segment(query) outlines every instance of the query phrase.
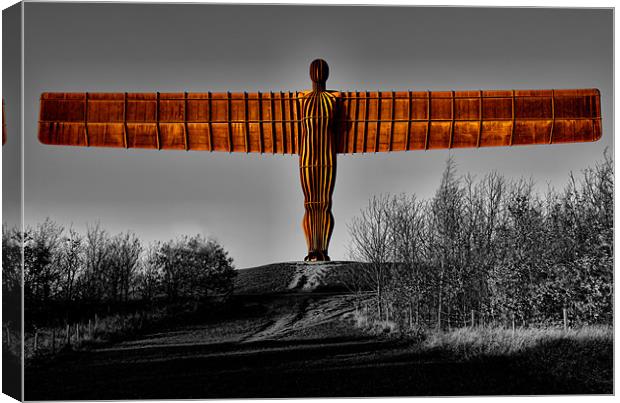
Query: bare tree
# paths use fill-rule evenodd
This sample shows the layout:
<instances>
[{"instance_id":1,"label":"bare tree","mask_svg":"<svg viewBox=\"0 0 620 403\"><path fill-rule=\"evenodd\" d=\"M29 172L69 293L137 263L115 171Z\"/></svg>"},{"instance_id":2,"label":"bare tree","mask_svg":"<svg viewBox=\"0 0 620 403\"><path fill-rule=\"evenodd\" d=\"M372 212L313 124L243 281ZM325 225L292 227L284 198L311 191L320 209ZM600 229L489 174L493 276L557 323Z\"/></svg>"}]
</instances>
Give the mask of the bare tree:
<instances>
[{"instance_id":1,"label":"bare tree","mask_svg":"<svg viewBox=\"0 0 620 403\"><path fill-rule=\"evenodd\" d=\"M10 228L5 224L3 224L2 231L2 289L5 294L14 292L19 295L22 275L21 271L22 265L22 233L16 228Z\"/></svg>"},{"instance_id":2,"label":"bare tree","mask_svg":"<svg viewBox=\"0 0 620 403\"><path fill-rule=\"evenodd\" d=\"M437 279L437 320L436 325L439 330L442 326L442 320L443 310L450 302L453 292L454 272L460 269L460 260L463 249L462 234L462 221L463 193L456 175L456 169L454 161L450 158L447 162L442 178L440 186L431 203L432 218L431 225L435 234L435 241L433 245L434 255L439 271ZM449 299L446 304L445 298Z\"/></svg>"},{"instance_id":3,"label":"bare tree","mask_svg":"<svg viewBox=\"0 0 620 403\"><path fill-rule=\"evenodd\" d=\"M28 230L24 238L24 254L25 298L27 302L34 303L46 303L53 297L59 277L58 260L57 262L58 250L61 243L62 235L64 228L48 218L33 230Z\"/></svg>"},{"instance_id":4,"label":"bare tree","mask_svg":"<svg viewBox=\"0 0 620 403\"><path fill-rule=\"evenodd\" d=\"M467 322L470 310L476 310L481 313L487 310L486 303L488 296L488 273L495 264L497 259L497 251L496 238L497 228L502 216L502 203L505 190L505 180L495 172L487 175L480 181L476 182L472 176L468 175L464 178L464 200L462 234L464 240L463 269L461 273L462 277L459 282L461 288L460 293L459 309L463 323Z\"/></svg>"},{"instance_id":5,"label":"bare tree","mask_svg":"<svg viewBox=\"0 0 620 403\"><path fill-rule=\"evenodd\" d=\"M471 176L457 177L454 162L448 159L440 185L433 199L423 204L406 195L374 197L349 227L351 238L351 257L362 263L349 283L358 290L367 282L373 285L379 319L398 319L401 323L434 325L438 329L482 323L550 324L562 322L565 312L573 323L610 323L613 317L613 161L606 152L603 161L583 171L581 179L571 174L569 183L562 194L550 189L542 196L535 192L533 181L524 179L508 182L496 173L491 173L478 180Z\"/></svg>"},{"instance_id":6,"label":"bare tree","mask_svg":"<svg viewBox=\"0 0 620 403\"><path fill-rule=\"evenodd\" d=\"M371 198L366 209L361 211L360 217L356 217L348 227L351 238L350 253L353 260L367 263L358 267L359 271L358 275L364 278L364 282L371 284L375 288L377 303L377 317L382 320L384 311L387 319L389 312L383 309L384 299L384 292L389 280L390 272L388 264L393 256L392 220L391 213L393 199L386 194Z\"/></svg>"},{"instance_id":7,"label":"bare tree","mask_svg":"<svg viewBox=\"0 0 620 403\"><path fill-rule=\"evenodd\" d=\"M410 328L419 323L420 309L420 304L425 281L425 277L423 261L424 251L426 247L425 236L426 225L424 214L425 205L418 201L415 196L407 196L402 194L393 197L390 210L391 241L393 245L393 255L395 273L397 277L392 286L398 291L398 302L401 307L406 307L406 320Z\"/></svg>"},{"instance_id":8,"label":"bare tree","mask_svg":"<svg viewBox=\"0 0 620 403\"><path fill-rule=\"evenodd\" d=\"M136 272L142 248L140 241L132 232L125 232L117 235L111 238L107 245L108 251L106 259L106 280L107 286L105 291L109 299L113 301L128 301L131 289L134 284Z\"/></svg>"},{"instance_id":9,"label":"bare tree","mask_svg":"<svg viewBox=\"0 0 620 403\"><path fill-rule=\"evenodd\" d=\"M162 274L158 262L157 254L161 247L161 243L157 242L149 245L145 251L140 262L136 278L137 287L141 298L146 301L150 301L161 291L162 279Z\"/></svg>"},{"instance_id":10,"label":"bare tree","mask_svg":"<svg viewBox=\"0 0 620 403\"><path fill-rule=\"evenodd\" d=\"M84 260L84 243L82 235L78 233L75 229L70 228L67 236L63 237L62 244L58 259L60 272L60 277L59 292L63 295L63 299L67 302L73 301L76 298L75 291L78 276L83 268Z\"/></svg>"},{"instance_id":11,"label":"bare tree","mask_svg":"<svg viewBox=\"0 0 620 403\"><path fill-rule=\"evenodd\" d=\"M101 228L99 221L96 224L87 226L85 251L85 272L82 286L83 297L87 299L100 300L104 294L104 287L103 285L106 281L106 269L107 259L111 249L108 248L109 238L108 232Z\"/></svg>"}]
</instances>

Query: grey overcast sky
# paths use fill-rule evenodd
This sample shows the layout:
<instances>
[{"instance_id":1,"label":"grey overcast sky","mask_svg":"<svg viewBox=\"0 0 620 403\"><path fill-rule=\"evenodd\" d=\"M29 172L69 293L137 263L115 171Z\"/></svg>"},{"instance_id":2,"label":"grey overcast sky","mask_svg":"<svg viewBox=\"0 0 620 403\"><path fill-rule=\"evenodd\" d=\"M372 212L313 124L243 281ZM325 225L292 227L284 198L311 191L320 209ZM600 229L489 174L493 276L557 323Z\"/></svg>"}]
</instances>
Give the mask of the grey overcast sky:
<instances>
[{"instance_id":1,"label":"grey overcast sky","mask_svg":"<svg viewBox=\"0 0 620 403\"><path fill-rule=\"evenodd\" d=\"M183 234L201 233L217 238L229 251L239 268L274 262L300 260L306 253L302 229L303 201L295 156L55 147L38 144L36 133L40 92L47 91L277 91L309 88L308 65L317 56L330 63L329 89L346 90L600 88L602 95L603 137L599 143L340 156L333 207L336 223L330 249L331 259L347 259L347 225L374 194L412 192L423 198L432 197L448 155L453 155L461 173L484 174L494 170L509 178L532 177L543 191L548 183L560 189L566 183L569 171L578 171L600 159L606 146L613 152L613 14L611 9L553 9L302 6L266 6L162 4L96 4L25 3L25 223L31 226L48 217L81 230L97 219L110 233L132 230L144 241L165 240Z\"/></svg>"},{"instance_id":2,"label":"grey overcast sky","mask_svg":"<svg viewBox=\"0 0 620 403\"><path fill-rule=\"evenodd\" d=\"M17 4L3 10L2 19L2 98L6 103L6 124L10 139L2 149L2 197L3 201L2 208L2 222L11 227L18 227L21 221L21 200L19 168L21 164L21 154L19 150L19 134L21 130L19 110L21 83L20 79L21 67L21 58L20 54L21 44L21 9Z\"/></svg>"}]
</instances>

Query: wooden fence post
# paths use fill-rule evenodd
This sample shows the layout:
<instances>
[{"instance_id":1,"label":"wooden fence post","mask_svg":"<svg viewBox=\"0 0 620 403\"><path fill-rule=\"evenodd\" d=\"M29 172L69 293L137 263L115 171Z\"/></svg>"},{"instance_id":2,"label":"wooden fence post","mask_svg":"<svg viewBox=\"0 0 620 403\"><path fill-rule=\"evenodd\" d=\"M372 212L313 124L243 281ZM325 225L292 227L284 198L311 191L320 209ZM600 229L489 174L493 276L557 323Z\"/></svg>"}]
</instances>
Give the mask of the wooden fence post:
<instances>
[{"instance_id":1,"label":"wooden fence post","mask_svg":"<svg viewBox=\"0 0 620 403\"><path fill-rule=\"evenodd\" d=\"M70 335L70 326L71 325L67 324L66 329L66 345L70 345L71 344Z\"/></svg>"},{"instance_id":2,"label":"wooden fence post","mask_svg":"<svg viewBox=\"0 0 620 403\"><path fill-rule=\"evenodd\" d=\"M409 328L410 330L413 329L414 325L413 324L413 305L411 300L409 300L409 308L408 306L409 314Z\"/></svg>"},{"instance_id":3,"label":"wooden fence post","mask_svg":"<svg viewBox=\"0 0 620 403\"><path fill-rule=\"evenodd\" d=\"M514 337L515 331L515 321L514 312L512 315L512 333Z\"/></svg>"},{"instance_id":4,"label":"wooden fence post","mask_svg":"<svg viewBox=\"0 0 620 403\"><path fill-rule=\"evenodd\" d=\"M79 323L76 323L75 329L76 341L76 345L79 341Z\"/></svg>"},{"instance_id":5,"label":"wooden fence post","mask_svg":"<svg viewBox=\"0 0 620 403\"><path fill-rule=\"evenodd\" d=\"M11 343L11 336L8 325L6 327L5 325L5 330L7 337L7 343L10 347Z\"/></svg>"},{"instance_id":6,"label":"wooden fence post","mask_svg":"<svg viewBox=\"0 0 620 403\"><path fill-rule=\"evenodd\" d=\"M563 318L564 330L566 333L568 325L567 314L567 309L565 308L563 308Z\"/></svg>"},{"instance_id":7,"label":"wooden fence post","mask_svg":"<svg viewBox=\"0 0 620 403\"><path fill-rule=\"evenodd\" d=\"M92 323L90 319L88 321L88 334L89 338L92 338L93 329L92 327Z\"/></svg>"},{"instance_id":8,"label":"wooden fence post","mask_svg":"<svg viewBox=\"0 0 620 403\"><path fill-rule=\"evenodd\" d=\"M475 312L472 308L471 313L471 327L474 328L475 326Z\"/></svg>"},{"instance_id":9,"label":"wooden fence post","mask_svg":"<svg viewBox=\"0 0 620 403\"><path fill-rule=\"evenodd\" d=\"M35 331L34 340L34 346L33 350L36 354L36 352L38 348L38 330Z\"/></svg>"}]
</instances>

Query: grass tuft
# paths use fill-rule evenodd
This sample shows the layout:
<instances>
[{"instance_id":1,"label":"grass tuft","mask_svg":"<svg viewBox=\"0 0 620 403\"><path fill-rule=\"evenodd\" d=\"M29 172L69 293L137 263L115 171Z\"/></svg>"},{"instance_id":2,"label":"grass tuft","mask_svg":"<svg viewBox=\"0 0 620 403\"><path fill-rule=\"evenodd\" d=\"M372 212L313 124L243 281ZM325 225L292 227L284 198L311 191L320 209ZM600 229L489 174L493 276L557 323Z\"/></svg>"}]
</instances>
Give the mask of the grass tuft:
<instances>
[{"instance_id":1,"label":"grass tuft","mask_svg":"<svg viewBox=\"0 0 620 403\"><path fill-rule=\"evenodd\" d=\"M458 357L467 359L479 356L493 356L514 355L537 347L541 345L556 344L560 341L579 344L584 343L606 343L613 340L613 328L606 326L589 326L580 328L564 330L559 328L519 328L514 331L510 329L485 327L479 328L461 328L446 332L436 332L430 333L424 342L424 349L446 351Z\"/></svg>"}]
</instances>

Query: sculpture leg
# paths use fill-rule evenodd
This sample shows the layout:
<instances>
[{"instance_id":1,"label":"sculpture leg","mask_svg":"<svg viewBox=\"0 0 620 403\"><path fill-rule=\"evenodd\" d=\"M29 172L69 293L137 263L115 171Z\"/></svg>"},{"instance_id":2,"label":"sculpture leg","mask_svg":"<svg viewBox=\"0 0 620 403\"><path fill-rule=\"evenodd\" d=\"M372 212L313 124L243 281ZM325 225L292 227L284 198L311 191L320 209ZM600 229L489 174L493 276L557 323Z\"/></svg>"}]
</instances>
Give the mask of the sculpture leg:
<instances>
[{"instance_id":1,"label":"sculpture leg","mask_svg":"<svg viewBox=\"0 0 620 403\"><path fill-rule=\"evenodd\" d=\"M304 261L329 261L328 251L328 247L334 226L334 218L331 212L332 197L335 181L336 166L323 166L301 167L300 172L302 187L304 191L305 203L304 202L305 212L302 224L306 238L308 253Z\"/></svg>"}]
</instances>

